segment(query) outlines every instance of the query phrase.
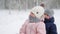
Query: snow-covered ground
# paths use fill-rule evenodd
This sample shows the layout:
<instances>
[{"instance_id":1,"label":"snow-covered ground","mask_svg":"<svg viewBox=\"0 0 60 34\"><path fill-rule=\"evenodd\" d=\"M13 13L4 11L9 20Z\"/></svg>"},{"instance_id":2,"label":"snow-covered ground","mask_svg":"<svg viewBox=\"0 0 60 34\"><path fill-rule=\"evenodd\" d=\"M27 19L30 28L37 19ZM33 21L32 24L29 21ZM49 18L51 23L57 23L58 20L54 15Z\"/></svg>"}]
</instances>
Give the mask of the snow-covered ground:
<instances>
[{"instance_id":1,"label":"snow-covered ground","mask_svg":"<svg viewBox=\"0 0 60 34\"><path fill-rule=\"evenodd\" d=\"M0 10L0 34L19 34L19 30L22 25L27 18L28 18L29 12L30 11L23 11L25 10L20 11L16 10ZM60 15L60 10L54 10L55 12L55 23L57 26L58 34L60 34L60 24L59 26L60 22L59 24L60 20L60 17L59 19Z\"/></svg>"},{"instance_id":2,"label":"snow-covered ground","mask_svg":"<svg viewBox=\"0 0 60 34\"><path fill-rule=\"evenodd\" d=\"M55 23L57 26L57 28L58 34L60 34L60 9L56 10L54 10L55 14Z\"/></svg>"}]
</instances>

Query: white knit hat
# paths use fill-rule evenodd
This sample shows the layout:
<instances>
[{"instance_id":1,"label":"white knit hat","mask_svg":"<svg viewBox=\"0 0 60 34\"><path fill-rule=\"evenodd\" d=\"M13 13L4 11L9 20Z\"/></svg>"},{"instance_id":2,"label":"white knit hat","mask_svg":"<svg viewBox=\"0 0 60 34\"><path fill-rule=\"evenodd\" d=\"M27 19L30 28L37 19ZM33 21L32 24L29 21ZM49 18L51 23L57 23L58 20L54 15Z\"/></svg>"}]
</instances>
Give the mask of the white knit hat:
<instances>
[{"instance_id":1,"label":"white knit hat","mask_svg":"<svg viewBox=\"0 0 60 34\"><path fill-rule=\"evenodd\" d=\"M31 9L32 14L33 12L34 14L37 18L41 18L41 17L44 13L44 8L40 6L37 6Z\"/></svg>"}]
</instances>

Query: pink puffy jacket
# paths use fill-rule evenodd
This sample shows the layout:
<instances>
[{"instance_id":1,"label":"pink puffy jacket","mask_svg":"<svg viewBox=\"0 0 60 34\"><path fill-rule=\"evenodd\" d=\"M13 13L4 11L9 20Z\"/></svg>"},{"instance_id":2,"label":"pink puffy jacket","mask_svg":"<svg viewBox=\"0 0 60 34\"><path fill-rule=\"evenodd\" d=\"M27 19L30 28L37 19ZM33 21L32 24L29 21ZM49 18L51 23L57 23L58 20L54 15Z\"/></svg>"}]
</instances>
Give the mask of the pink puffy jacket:
<instances>
[{"instance_id":1,"label":"pink puffy jacket","mask_svg":"<svg viewBox=\"0 0 60 34\"><path fill-rule=\"evenodd\" d=\"M29 23L28 19L23 25L21 29L20 30L20 34L46 34L45 24L43 22L35 23Z\"/></svg>"}]
</instances>

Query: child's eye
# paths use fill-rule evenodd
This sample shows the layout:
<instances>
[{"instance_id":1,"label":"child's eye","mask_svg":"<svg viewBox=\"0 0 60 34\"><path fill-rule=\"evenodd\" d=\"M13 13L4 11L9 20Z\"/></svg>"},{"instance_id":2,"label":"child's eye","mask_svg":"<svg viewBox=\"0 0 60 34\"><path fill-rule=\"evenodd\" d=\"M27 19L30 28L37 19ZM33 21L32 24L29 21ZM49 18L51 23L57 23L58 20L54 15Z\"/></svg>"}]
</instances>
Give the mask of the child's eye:
<instances>
[{"instance_id":1,"label":"child's eye","mask_svg":"<svg viewBox=\"0 0 60 34\"><path fill-rule=\"evenodd\" d=\"M37 14L39 13L37 12L36 12Z\"/></svg>"}]
</instances>

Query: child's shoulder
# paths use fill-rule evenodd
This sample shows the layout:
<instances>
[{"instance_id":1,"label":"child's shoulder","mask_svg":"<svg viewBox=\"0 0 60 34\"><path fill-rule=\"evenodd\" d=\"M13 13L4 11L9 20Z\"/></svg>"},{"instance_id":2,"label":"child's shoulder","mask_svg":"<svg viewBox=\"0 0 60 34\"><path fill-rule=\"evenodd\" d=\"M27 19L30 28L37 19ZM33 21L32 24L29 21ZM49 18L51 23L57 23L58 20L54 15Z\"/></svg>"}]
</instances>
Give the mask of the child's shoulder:
<instances>
[{"instance_id":1,"label":"child's shoulder","mask_svg":"<svg viewBox=\"0 0 60 34\"><path fill-rule=\"evenodd\" d=\"M26 18L25 23L29 23L29 19L27 19Z\"/></svg>"},{"instance_id":2,"label":"child's shoulder","mask_svg":"<svg viewBox=\"0 0 60 34\"><path fill-rule=\"evenodd\" d=\"M51 19L54 19L54 17L51 17Z\"/></svg>"},{"instance_id":3,"label":"child's shoulder","mask_svg":"<svg viewBox=\"0 0 60 34\"><path fill-rule=\"evenodd\" d=\"M27 22L29 22L29 19L24 20Z\"/></svg>"}]
</instances>

